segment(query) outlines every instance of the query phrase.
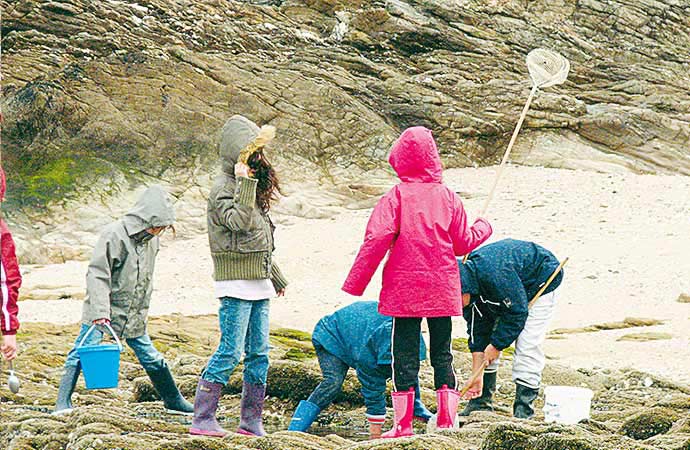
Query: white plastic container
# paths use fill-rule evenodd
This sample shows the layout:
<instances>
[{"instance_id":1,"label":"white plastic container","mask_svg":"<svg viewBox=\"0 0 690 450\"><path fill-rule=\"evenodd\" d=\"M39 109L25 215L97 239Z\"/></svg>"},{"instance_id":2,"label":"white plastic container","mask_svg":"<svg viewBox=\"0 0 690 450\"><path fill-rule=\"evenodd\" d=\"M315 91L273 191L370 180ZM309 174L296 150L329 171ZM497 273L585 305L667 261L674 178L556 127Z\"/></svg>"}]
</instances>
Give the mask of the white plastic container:
<instances>
[{"instance_id":1,"label":"white plastic container","mask_svg":"<svg viewBox=\"0 0 690 450\"><path fill-rule=\"evenodd\" d=\"M589 389L585 388L565 386L549 386L545 388L545 401L543 410L545 417L545 422L549 423L554 422L561 424L577 424L579 421L590 418L591 401L594 393Z\"/></svg>"}]
</instances>

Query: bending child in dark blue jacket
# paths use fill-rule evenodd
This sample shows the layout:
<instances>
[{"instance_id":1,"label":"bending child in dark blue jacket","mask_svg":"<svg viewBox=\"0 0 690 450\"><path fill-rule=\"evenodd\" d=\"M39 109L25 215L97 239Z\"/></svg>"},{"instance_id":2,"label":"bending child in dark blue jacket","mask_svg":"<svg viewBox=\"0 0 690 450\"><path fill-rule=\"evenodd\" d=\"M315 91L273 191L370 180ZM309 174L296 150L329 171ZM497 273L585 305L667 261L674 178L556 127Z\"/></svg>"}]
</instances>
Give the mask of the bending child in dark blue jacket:
<instances>
[{"instance_id":1,"label":"bending child in dark blue jacket","mask_svg":"<svg viewBox=\"0 0 690 450\"><path fill-rule=\"evenodd\" d=\"M545 357L542 349L549 323L555 310L555 292L564 277L561 271L530 309L528 304L558 267L560 263L552 253L535 243L510 239L505 239L482 247L471 253L465 265L459 261L463 294L463 316L467 322L469 347L473 358L473 371L486 361L490 364L485 371L484 377L476 381L465 396L471 400L461 415L468 415L474 410L493 410L492 397L496 387L496 377L501 351L516 342L512 376L516 386L516 396L513 408L514 416L518 418L531 418L534 412L532 405L538 394L545 362Z\"/></svg>"},{"instance_id":2,"label":"bending child in dark blue jacket","mask_svg":"<svg viewBox=\"0 0 690 450\"><path fill-rule=\"evenodd\" d=\"M328 316L323 317L316 325L312 338L324 379L317 387L306 401L301 401L294 414L288 429L292 431L306 431L319 413L333 401L340 391L349 368L353 367L362 386L361 392L366 406L366 416L370 426L370 434L373 439L380 436L386 413L385 393L387 379L391 378L391 336L392 318L378 314L378 301L360 301L343 308ZM415 393L414 418L427 422L432 415L421 403L418 384ZM426 349L424 341L420 339L420 360L426 359Z\"/></svg>"}]
</instances>

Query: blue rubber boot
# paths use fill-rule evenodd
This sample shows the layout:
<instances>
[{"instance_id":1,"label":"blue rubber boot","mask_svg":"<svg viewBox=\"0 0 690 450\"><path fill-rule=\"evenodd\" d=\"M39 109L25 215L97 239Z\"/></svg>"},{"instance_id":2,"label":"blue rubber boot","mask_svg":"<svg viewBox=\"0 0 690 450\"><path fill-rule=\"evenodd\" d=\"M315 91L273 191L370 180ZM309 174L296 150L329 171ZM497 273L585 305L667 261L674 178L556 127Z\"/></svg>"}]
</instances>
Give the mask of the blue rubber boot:
<instances>
[{"instance_id":1,"label":"blue rubber boot","mask_svg":"<svg viewBox=\"0 0 690 450\"><path fill-rule=\"evenodd\" d=\"M295 411L288 428L288 431L295 431L306 432L309 428L321 410L317 405L306 400L302 400Z\"/></svg>"},{"instance_id":2,"label":"blue rubber boot","mask_svg":"<svg viewBox=\"0 0 690 450\"><path fill-rule=\"evenodd\" d=\"M419 387L418 384L415 388L415 395L413 419L421 422L426 423L430 420L433 415L425 406L421 401Z\"/></svg>"}]
</instances>

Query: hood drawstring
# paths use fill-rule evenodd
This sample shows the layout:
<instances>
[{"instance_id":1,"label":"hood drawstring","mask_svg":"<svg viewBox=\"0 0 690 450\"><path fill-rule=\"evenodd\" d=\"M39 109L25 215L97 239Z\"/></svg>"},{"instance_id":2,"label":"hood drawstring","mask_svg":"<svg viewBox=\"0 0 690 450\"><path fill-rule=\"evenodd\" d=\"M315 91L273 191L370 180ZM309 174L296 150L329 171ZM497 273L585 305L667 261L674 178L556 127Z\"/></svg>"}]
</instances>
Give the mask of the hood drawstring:
<instances>
[{"instance_id":1,"label":"hood drawstring","mask_svg":"<svg viewBox=\"0 0 690 450\"><path fill-rule=\"evenodd\" d=\"M472 304L472 314L471 321L470 336L470 340L473 345L475 341L474 338L474 331L475 313L478 313L482 318L483 316L475 301Z\"/></svg>"},{"instance_id":2,"label":"hood drawstring","mask_svg":"<svg viewBox=\"0 0 690 450\"><path fill-rule=\"evenodd\" d=\"M470 328L470 342L474 344L474 331L475 313L478 313L481 318L483 318L483 314L477 305L476 301L471 303L472 309L472 314ZM499 303L490 301L485 299L480 294L479 298L482 303L487 304L498 306L501 304Z\"/></svg>"}]
</instances>

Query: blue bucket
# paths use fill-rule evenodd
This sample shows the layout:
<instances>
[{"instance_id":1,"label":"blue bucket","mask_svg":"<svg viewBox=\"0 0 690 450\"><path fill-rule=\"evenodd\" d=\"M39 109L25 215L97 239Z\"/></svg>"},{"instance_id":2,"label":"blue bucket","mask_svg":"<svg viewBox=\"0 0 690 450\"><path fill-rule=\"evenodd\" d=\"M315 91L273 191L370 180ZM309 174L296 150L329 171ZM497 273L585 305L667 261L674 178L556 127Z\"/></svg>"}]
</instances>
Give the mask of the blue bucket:
<instances>
[{"instance_id":1,"label":"blue bucket","mask_svg":"<svg viewBox=\"0 0 690 450\"><path fill-rule=\"evenodd\" d=\"M95 326L93 324L85 335L77 348L77 353L81 362L82 369L87 389L108 389L117 387L119 379L120 354L122 351L122 346L117 336L108 323L105 323L108 329L115 339L117 344L82 345Z\"/></svg>"}]
</instances>

